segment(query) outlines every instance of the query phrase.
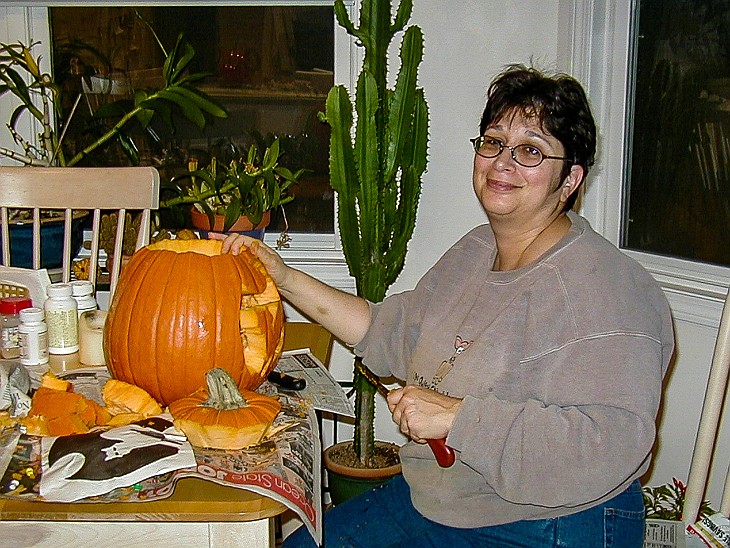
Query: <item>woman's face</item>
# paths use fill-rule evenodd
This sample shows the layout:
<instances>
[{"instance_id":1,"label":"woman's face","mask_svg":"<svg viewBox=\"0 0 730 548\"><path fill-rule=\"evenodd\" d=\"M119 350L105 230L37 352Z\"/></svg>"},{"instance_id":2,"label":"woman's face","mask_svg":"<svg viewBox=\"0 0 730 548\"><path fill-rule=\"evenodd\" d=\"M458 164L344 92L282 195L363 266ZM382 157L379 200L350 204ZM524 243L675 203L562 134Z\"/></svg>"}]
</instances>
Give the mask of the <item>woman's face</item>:
<instances>
[{"instance_id":1,"label":"woman's face","mask_svg":"<svg viewBox=\"0 0 730 548\"><path fill-rule=\"evenodd\" d=\"M509 148L526 144L539 150L545 156L564 156L565 150L559 140L543 131L537 121L518 113L514 116L508 115L487 128L484 135L501 142L505 147L500 154L493 158L485 158L475 153L473 169L473 189L492 222L500 218L509 218L530 225L552 216L561 210L564 202L579 186L583 171L580 166L573 166L567 178L559 180L564 164L563 160L545 159L536 167L524 167L513 159Z\"/></svg>"}]
</instances>

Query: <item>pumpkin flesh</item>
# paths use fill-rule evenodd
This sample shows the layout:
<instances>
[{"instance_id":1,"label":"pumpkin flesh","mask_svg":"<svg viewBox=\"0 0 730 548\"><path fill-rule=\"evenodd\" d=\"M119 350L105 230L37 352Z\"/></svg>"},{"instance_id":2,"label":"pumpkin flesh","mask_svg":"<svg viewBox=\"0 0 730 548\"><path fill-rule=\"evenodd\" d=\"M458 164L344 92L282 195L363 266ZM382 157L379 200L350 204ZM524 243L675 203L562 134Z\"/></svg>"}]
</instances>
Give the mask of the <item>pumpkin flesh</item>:
<instances>
[{"instance_id":1,"label":"pumpkin flesh","mask_svg":"<svg viewBox=\"0 0 730 548\"><path fill-rule=\"evenodd\" d=\"M163 405L168 405L206 386L205 375L213 366L227 370L240 389L255 389L264 381L280 357L283 344L283 311L278 291L260 261L245 248L239 255L221 254L222 242L211 240L163 240L136 252L120 279L106 321L104 343L106 360L114 377L142 388Z\"/></svg>"}]
</instances>

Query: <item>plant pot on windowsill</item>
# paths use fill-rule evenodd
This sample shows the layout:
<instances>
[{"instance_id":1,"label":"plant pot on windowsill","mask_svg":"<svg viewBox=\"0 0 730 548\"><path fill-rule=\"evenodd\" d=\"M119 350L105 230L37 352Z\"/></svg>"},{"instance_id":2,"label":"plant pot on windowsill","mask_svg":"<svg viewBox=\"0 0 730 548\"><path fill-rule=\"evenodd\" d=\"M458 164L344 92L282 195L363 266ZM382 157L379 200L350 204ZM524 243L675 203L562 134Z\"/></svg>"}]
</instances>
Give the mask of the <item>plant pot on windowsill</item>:
<instances>
[{"instance_id":1,"label":"plant pot on windowsill","mask_svg":"<svg viewBox=\"0 0 730 548\"><path fill-rule=\"evenodd\" d=\"M240 217L236 223L226 233L242 233L258 239L263 239L266 227L270 224L271 210L264 212L260 222L255 227L251 222L248 217L244 216ZM207 232L223 232L224 222L225 217L222 215L215 215L215 223L211 229L209 217L195 207L191 207L190 212L192 225L201 232L201 238L207 238Z\"/></svg>"},{"instance_id":2,"label":"plant pot on windowsill","mask_svg":"<svg viewBox=\"0 0 730 548\"><path fill-rule=\"evenodd\" d=\"M352 446L352 441L345 441L328 447L323 454L324 465L327 470L328 484L331 500L335 506L361 493L385 483L401 472L401 466L398 455L399 446L389 442L376 441L376 455L380 454L390 462L382 467L366 468L342 462L339 458L344 455L344 460L356 460ZM390 463L394 460L395 464Z\"/></svg>"}]
</instances>

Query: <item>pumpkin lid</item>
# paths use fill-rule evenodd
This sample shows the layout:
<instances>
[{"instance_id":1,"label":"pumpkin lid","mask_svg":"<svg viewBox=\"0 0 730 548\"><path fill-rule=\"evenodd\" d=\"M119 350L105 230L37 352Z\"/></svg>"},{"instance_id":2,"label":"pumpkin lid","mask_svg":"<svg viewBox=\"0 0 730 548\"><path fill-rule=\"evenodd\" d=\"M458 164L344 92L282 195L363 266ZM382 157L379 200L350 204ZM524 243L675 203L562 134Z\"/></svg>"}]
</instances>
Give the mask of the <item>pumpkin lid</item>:
<instances>
[{"instance_id":1,"label":"pumpkin lid","mask_svg":"<svg viewBox=\"0 0 730 548\"><path fill-rule=\"evenodd\" d=\"M0 313L8 315L13 314L18 314L21 310L32 307L32 300L28 297L15 296L13 297L7 297L0 299Z\"/></svg>"}]
</instances>

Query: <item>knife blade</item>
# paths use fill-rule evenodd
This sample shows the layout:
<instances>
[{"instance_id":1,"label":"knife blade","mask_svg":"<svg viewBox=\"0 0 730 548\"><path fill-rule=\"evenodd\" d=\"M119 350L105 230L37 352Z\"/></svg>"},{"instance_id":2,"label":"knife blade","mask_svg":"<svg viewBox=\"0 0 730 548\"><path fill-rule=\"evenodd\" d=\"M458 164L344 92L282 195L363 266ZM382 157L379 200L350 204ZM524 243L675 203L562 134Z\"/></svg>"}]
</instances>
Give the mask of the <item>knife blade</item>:
<instances>
[{"instance_id":1,"label":"knife blade","mask_svg":"<svg viewBox=\"0 0 730 548\"><path fill-rule=\"evenodd\" d=\"M447 468L453 465L455 461L455 454L454 449L448 446L444 437L439 439L427 439L426 441L431 449L438 464L442 467ZM366 367L357 359L355 363L357 369L367 380L375 386L379 393L386 398L392 390L388 389L373 372Z\"/></svg>"}]
</instances>

